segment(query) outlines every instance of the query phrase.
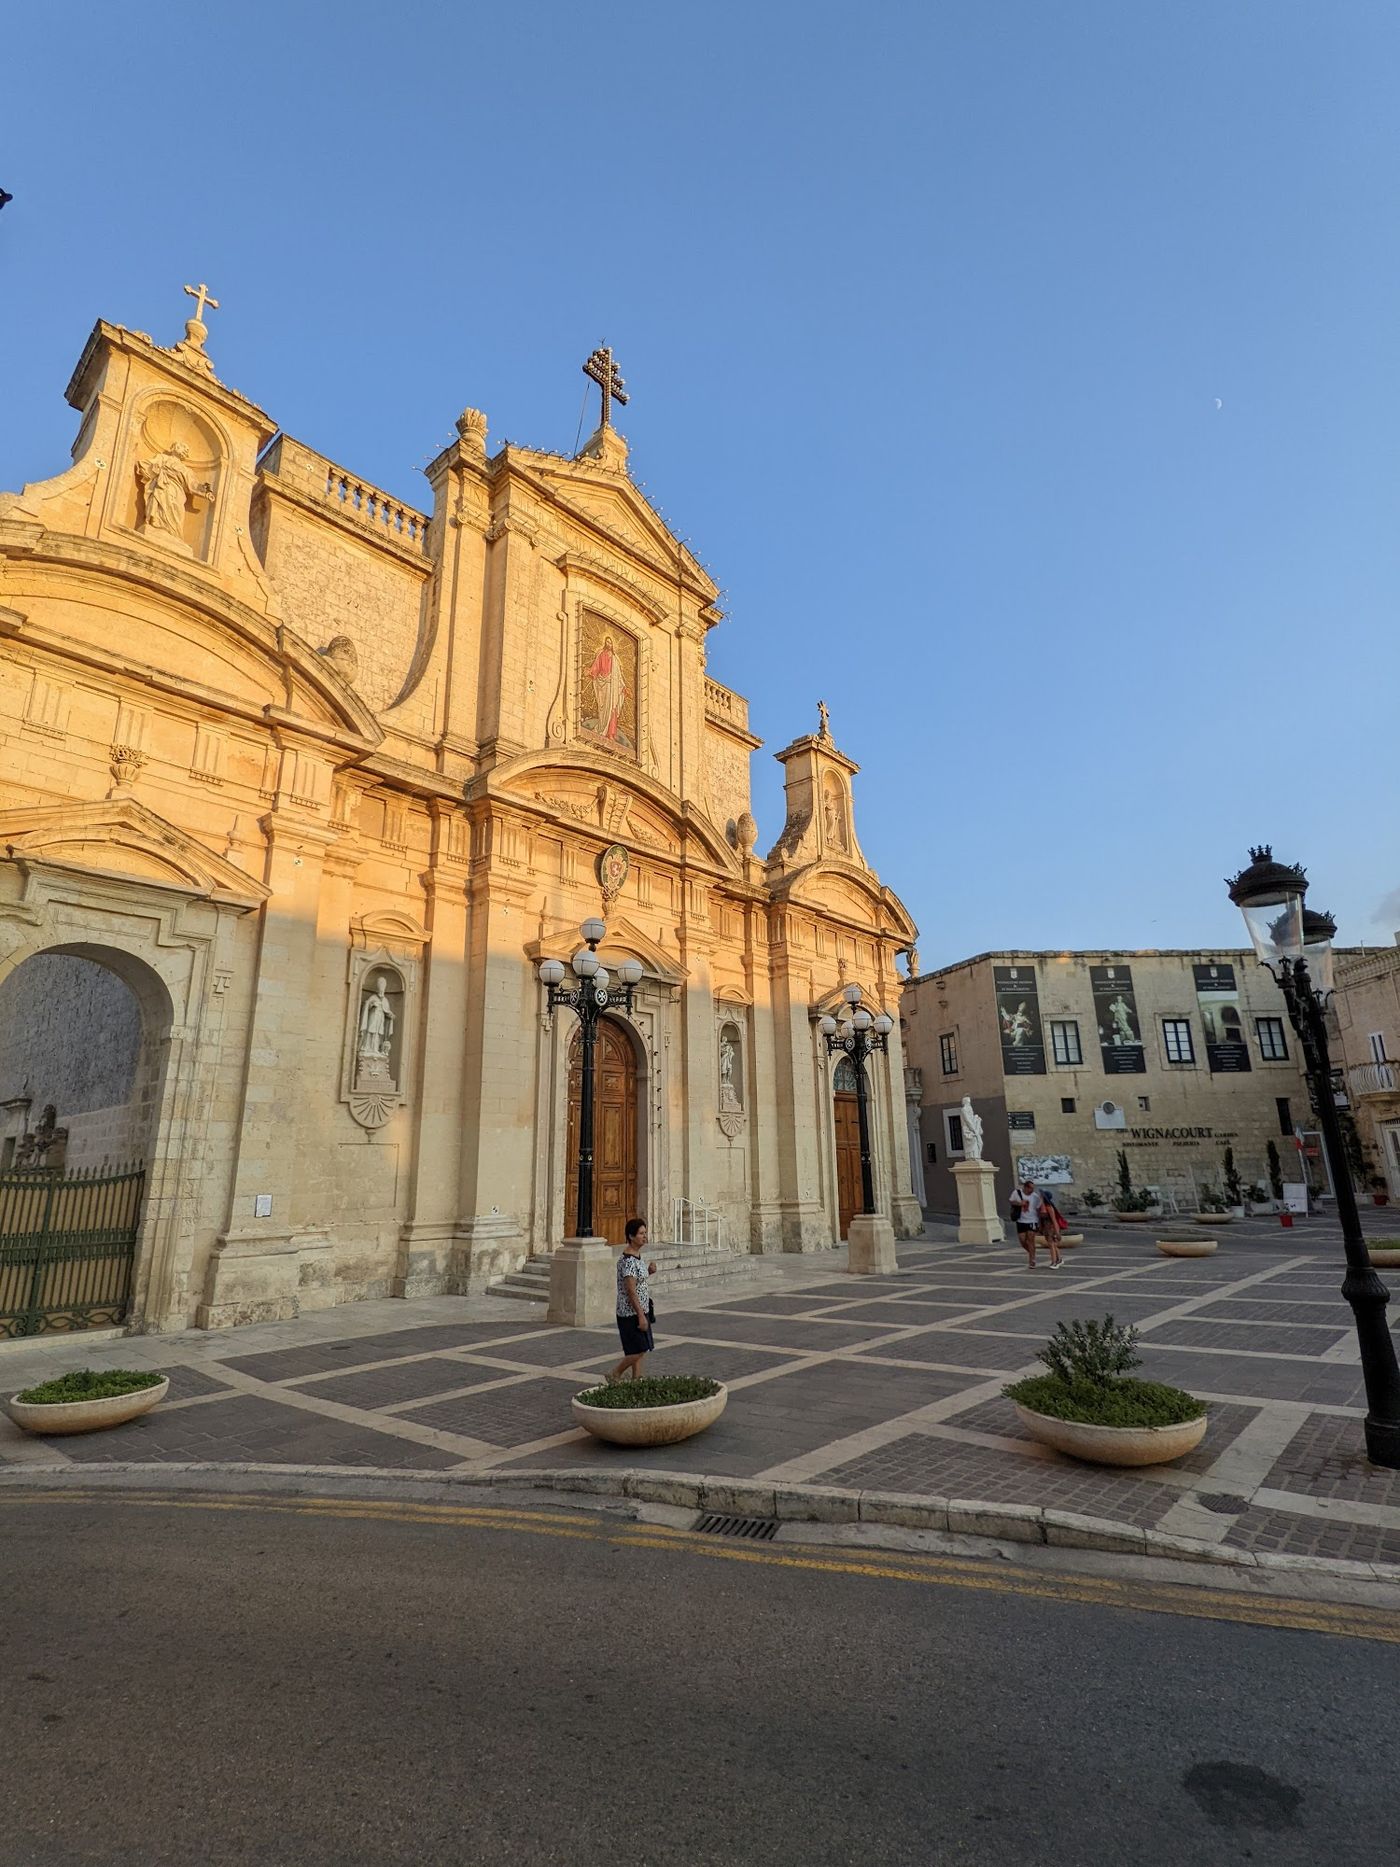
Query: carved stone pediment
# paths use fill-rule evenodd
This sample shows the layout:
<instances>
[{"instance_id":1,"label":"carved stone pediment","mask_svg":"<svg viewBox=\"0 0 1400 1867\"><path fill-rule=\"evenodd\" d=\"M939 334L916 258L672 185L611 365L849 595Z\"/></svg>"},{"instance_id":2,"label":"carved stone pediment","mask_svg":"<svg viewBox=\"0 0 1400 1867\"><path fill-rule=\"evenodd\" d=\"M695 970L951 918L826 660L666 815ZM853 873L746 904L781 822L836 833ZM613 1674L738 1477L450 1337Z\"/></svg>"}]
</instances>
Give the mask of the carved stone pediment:
<instances>
[{"instance_id":1,"label":"carved stone pediment","mask_svg":"<svg viewBox=\"0 0 1400 1867\"><path fill-rule=\"evenodd\" d=\"M268 897L268 888L128 795L105 800L0 814L0 846L13 858L81 871L138 879L233 906L253 908Z\"/></svg>"}]
</instances>

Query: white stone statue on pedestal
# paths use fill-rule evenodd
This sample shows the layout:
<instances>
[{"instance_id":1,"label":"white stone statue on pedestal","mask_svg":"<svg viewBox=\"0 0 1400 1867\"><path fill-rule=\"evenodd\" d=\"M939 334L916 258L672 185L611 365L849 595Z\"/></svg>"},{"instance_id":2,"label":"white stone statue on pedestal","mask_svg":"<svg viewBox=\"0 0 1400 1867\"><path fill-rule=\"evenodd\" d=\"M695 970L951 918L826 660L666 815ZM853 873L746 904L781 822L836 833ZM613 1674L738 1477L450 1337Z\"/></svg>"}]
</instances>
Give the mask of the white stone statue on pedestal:
<instances>
[{"instance_id":1,"label":"white stone statue on pedestal","mask_svg":"<svg viewBox=\"0 0 1400 1867\"><path fill-rule=\"evenodd\" d=\"M983 1121L975 1112L969 1095L965 1094L962 1099L960 1115L964 1157L970 1161L981 1161L983 1152Z\"/></svg>"},{"instance_id":2,"label":"white stone statue on pedestal","mask_svg":"<svg viewBox=\"0 0 1400 1867\"><path fill-rule=\"evenodd\" d=\"M383 974L376 976L374 990L365 996L361 1009L358 1032L356 1084L362 1087L369 1081L389 1080L389 1063L395 1019L388 995L388 980Z\"/></svg>"}]
</instances>

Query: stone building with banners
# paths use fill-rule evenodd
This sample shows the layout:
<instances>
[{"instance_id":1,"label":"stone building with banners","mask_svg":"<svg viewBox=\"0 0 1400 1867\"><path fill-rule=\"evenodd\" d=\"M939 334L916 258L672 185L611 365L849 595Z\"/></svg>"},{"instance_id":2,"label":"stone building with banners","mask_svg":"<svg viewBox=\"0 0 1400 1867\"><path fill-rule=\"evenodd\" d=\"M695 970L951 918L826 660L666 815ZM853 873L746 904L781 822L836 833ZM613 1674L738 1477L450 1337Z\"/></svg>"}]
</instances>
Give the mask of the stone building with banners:
<instances>
[{"instance_id":1,"label":"stone building with banners","mask_svg":"<svg viewBox=\"0 0 1400 1867\"><path fill-rule=\"evenodd\" d=\"M272 1319L354 1298L478 1289L569 1236L579 1088L572 1016L545 1014L539 962L571 959L585 918L604 913L603 964L640 966L633 1013L605 1019L598 1042L597 1224L611 1239L637 1210L666 1238L679 1199L704 1207L734 1252L818 1251L845 1234L858 1181L849 1094L818 1028L854 983L871 1006L897 1010L896 957L916 930L861 853L851 784L857 770L822 723L783 747L787 818L766 858L750 810L748 705L705 668L718 590L629 479L625 441L606 418L577 458L488 441L486 416L469 408L427 471L431 509L417 511L294 439L215 374L200 289L198 313L175 346L99 321L66 390L79 422L70 469L0 497L0 1112L9 1166L145 1176L128 1319L149 1330ZM877 1201L901 1236L922 1224L911 1186L903 1062L897 1029L871 1073Z\"/></svg>"},{"instance_id":2,"label":"stone building with banners","mask_svg":"<svg viewBox=\"0 0 1400 1867\"><path fill-rule=\"evenodd\" d=\"M1090 1189L1107 1198L1117 1191L1118 1150L1126 1151L1135 1185L1159 1187L1182 1209L1196 1207L1201 1190L1222 1188L1224 1149L1230 1147L1244 1184L1268 1185L1268 1142L1273 1139L1292 1178L1296 1131L1310 1126L1310 1102L1298 1049L1278 987L1250 952L1236 951L988 953L918 977L907 985L900 1003L906 1054L921 1083L920 1141L930 1210L957 1211L952 1165L964 1157L958 1107L966 1093L984 1122L984 1156L998 1167L997 1187L1003 1209L1015 1174L1059 1187L1063 1204L1074 1210Z\"/></svg>"}]
</instances>

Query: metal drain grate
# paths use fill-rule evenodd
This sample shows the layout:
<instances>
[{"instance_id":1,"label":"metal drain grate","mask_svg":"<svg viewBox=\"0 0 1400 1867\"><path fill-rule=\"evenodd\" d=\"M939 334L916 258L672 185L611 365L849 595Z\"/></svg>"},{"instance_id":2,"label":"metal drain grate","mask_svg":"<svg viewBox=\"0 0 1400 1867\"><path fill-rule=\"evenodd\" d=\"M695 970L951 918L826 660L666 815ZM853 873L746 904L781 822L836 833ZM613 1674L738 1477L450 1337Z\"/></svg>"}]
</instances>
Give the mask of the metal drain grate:
<instances>
[{"instance_id":1,"label":"metal drain grate","mask_svg":"<svg viewBox=\"0 0 1400 1867\"><path fill-rule=\"evenodd\" d=\"M1207 1509L1220 1514L1238 1514L1248 1510L1250 1504L1246 1498L1227 1494L1214 1494L1198 1493L1198 1502Z\"/></svg>"},{"instance_id":2,"label":"metal drain grate","mask_svg":"<svg viewBox=\"0 0 1400 1867\"><path fill-rule=\"evenodd\" d=\"M778 1525L775 1519L768 1519L709 1513L701 1516L693 1527L699 1533L758 1541L773 1540Z\"/></svg>"}]
</instances>

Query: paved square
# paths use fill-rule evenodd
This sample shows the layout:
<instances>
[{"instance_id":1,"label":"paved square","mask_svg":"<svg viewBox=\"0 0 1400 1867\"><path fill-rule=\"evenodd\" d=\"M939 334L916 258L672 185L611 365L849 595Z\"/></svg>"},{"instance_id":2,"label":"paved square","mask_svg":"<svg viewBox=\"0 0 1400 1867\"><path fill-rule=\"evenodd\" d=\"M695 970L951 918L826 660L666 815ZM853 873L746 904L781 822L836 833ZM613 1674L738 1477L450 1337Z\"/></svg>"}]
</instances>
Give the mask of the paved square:
<instances>
[{"instance_id":1,"label":"paved square","mask_svg":"<svg viewBox=\"0 0 1400 1867\"><path fill-rule=\"evenodd\" d=\"M721 1476L758 1476L1063 1508L1236 1547L1400 1562L1400 1477L1367 1465L1361 1427L1365 1401L1335 1228L1317 1220L1286 1233L1249 1220L1231 1228L1210 1260L1166 1260L1147 1239L1095 1227L1058 1273L1028 1271L1015 1244L970 1251L934 1225L890 1277L848 1277L833 1257L764 1261L765 1289L679 1294L673 1311L660 1278L656 1372L707 1373L732 1385L725 1416L700 1437L652 1452L607 1448L573 1429L568 1398L617 1358L615 1328L551 1329L540 1308L489 1298L380 1302L223 1336L141 1338L98 1344L57 1337L9 1349L16 1387L78 1365L165 1367L173 1377L170 1400L146 1419L103 1434L41 1443L56 1463L235 1462L431 1470L457 1465L504 1469L652 1467ZM1098 1469L1049 1453L1029 1438L999 1386L1027 1369L1057 1321L1111 1314L1140 1327L1143 1376L1186 1387L1209 1403L1209 1428L1199 1449L1168 1467L1133 1472ZM32 1462L37 1445L0 1415L0 1458Z\"/></svg>"}]
</instances>

